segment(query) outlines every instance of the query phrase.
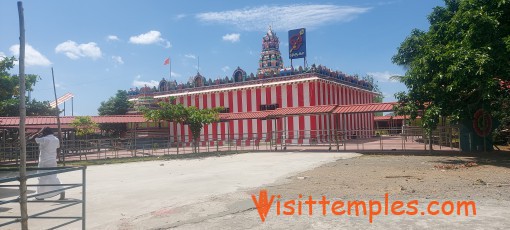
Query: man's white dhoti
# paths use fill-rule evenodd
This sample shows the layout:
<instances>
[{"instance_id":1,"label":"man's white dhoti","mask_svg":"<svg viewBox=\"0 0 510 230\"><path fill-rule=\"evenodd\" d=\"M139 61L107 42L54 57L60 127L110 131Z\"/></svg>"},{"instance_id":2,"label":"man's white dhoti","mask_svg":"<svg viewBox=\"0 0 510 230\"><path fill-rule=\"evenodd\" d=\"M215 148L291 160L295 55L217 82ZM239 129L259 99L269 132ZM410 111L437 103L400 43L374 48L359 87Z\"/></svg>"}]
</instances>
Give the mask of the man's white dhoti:
<instances>
[{"instance_id":1,"label":"man's white dhoti","mask_svg":"<svg viewBox=\"0 0 510 230\"><path fill-rule=\"evenodd\" d=\"M56 151L60 146L59 139L52 135L48 135L40 138L35 138L35 140L39 145L40 152L39 157L39 162L38 167L57 167L57 155ZM38 178L39 185L52 184L60 184L60 181L55 173L54 175L43 176ZM61 186L37 186L37 194L39 194L55 190L63 188ZM41 195L38 195L36 198L42 199L52 197L60 194L62 191ZM50 172L45 170L39 170L38 173L45 172Z\"/></svg>"}]
</instances>

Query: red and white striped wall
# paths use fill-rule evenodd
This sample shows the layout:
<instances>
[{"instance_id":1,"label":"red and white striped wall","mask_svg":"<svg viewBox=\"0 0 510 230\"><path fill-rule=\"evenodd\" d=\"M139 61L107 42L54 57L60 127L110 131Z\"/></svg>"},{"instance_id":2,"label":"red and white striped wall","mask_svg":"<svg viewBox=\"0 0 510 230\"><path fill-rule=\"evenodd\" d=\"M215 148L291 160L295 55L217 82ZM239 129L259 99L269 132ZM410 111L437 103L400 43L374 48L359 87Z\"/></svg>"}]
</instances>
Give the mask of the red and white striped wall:
<instances>
[{"instance_id":1,"label":"red and white striped wall","mask_svg":"<svg viewBox=\"0 0 510 230\"><path fill-rule=\"evenodd\" d=\"M373 102L374 93L369 91L320 78L312 75L312 77L283 81L278 81L262 84L244 85L237 87L228 87L217 89L162 95L155 97L166 101L170 97L175 97L178 103L188 106L195 106L199 108L212 108L221 106L230 109L231 113L259 111L261 105L279 104L280 108L338 104L342 105L351 104L364 104ZM270 139L275 127L287 143L307 143L311 141L323 142L327 141L328 128L333 129L333 124L339 130L348 130L347 134L348 138L354 135L361 137L371 135L369 130L373 130L373 114L350 114L341 116L339 120L327 115L299 116L292 116L275 120L263 120L259 119L230 121L206 125L203 130L201 140L205 142L212 140L235 140L239 143L245 140L247 145L255 140L265 141ZM177 133L181 142L189 142L192 133L187 125L181 125L169 124L172 136L176 139ZM279 136L278 142L282 141Z\"/></svg>"}]
</instances>

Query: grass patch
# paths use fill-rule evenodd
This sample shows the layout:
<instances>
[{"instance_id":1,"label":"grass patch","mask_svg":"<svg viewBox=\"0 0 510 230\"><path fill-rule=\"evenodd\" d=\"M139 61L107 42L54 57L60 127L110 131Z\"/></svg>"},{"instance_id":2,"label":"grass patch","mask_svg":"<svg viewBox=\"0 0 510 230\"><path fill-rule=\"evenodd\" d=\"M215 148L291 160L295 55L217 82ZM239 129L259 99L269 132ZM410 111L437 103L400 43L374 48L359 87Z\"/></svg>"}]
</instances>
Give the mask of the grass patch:
<instances>
[{"instance_id":1,"label":"grass patch","mask_svg":"<svg viewBox=\"0 0 510 230\"><path fill-rule=\"evenodd\" d=\"M164 160L183 159L195 159L212 157L216 157L232 155L246 153L249 151L224 151L220 152L212 152L196 153L180 154L176 154L157 156L132 157L99 159L95 160L90 160L72 161L66 162L66 166L86 166L95 165L114 164L135 162L152 161ZM59 162L58 166L62 166L62 163Z\"/></svg>"}]
</instances>

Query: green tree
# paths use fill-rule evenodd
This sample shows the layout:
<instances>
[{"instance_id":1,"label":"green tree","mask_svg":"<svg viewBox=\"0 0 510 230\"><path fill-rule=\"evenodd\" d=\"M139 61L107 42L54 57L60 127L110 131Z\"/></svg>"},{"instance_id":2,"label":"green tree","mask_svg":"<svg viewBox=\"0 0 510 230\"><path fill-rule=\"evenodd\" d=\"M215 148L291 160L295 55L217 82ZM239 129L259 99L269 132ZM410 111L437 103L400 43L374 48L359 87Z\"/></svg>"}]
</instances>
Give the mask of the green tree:
<instances>
[{"instance_id":1,"label":"green tree","mask_svg":"<svg viewBox=\"0 0 510 230\"><path fill-rule=\"evenodd\" d=\"M219 120L219 112L222 108L203 109L199 109L193 106L189 107L185 107L181 104L175 103L175 98L171 98L169 103L163 102L159 102L159 109L142 109L143 114L146 119L156 122L163 121L175 122L177 124L188 124L191 130L193 139L193 151L196 152L198 147L198 142L200 135L201 130L203 126Z\"/></svg>"},{"instance_id":2,"label":"green tree","mask_svg":"<svg viewBox=\"0 0 510 230\"><path fill-rule=\"evenodd\" d=\"M14 67L14 61L17 60L13 57L4 57L0 62L0 116L19 116L19 77L16 75L11 75L8 71ZM34 100L30 100L27 98L26 104L27 112L26 110L27 116L32 116L55 115L57 111L55 108L51 108L48 101L41 102ZM31 92L36 83L39 78L37 75L27 74L26 76L26 88L27 92Z\"/></svg>"},{"instance_id":3,"label":"green tree","mask_svg":"<svg viewBox=\"0 0 510 230\"><path fill-rule=\"evenodd\" d=\"M76 116L74 120L72 121L71 126L75 128L77 136L81 137L85 137L87 140L87 136L91 134L95 133L95 131L98 127L96 123L92 120L90 116Z\"/></svg>"},{"instance_id":4,"label":"green tree","mask_svg":"<svg viewBox=\"0 0 510 230\"><path fill-rule=\"evenodd\" d=\"M128 101L128 93L124 90L118 90L115 96L110 98L107 101L103 101L98 109L98 113L102 116L107 115L125 115L132 106L132 103ZM119 135L119 136L127 130L126 124L117 124L114 123L110 124L99 124L99 129L100 129L111 135Z\"/></svg>"},{"instance_id":5,"label":"green tree","mask_svg":"<svg viewBox=\"0 0 510 230\"><path fill-rule=\"evenodd\" d=\"M26 102L26 116L55 116L57 112L56 108L51 108L48 101L43 101L43 102L33 99ZM0 116L11 117L19 116L19 99L11 99L1 102L0 103Z\"/></svg>"},{"instance_id":6,"label":"green tree","mask_svg":"<svg viewBox=\"0 0 510 230\"><path fill-rule=\"evenodd\" d=\"M186 111L185 107L181 104L175 104L175 98L171 97L169 103L161 102L157 105L159 105L159 109L151 109L144 107L139 107L139 109L143 114L146 119L156 122L164 121L173 122L177 124L183 124L186 120ZM179 152L179 137L176 132L177 140L178 140L177 147L177 155ZM171 138L169 136L169 141Z\"/></svg>"},{"instance_id":7,"label":"green tree","mask_svg":"<svg viewBox=\"0 0 510 230\"><path fill-rule=\"evenodd\" d=\"M190 107L186 107L186 114L187 114L185 122L189 124L192 133L194 145L194 152L196 152L199 145L198 141L200 137L200 133L204 125L219 121L219 114L220 108L204 109L199 109L196 107L192 106Z\"/></svg>"},{"instance_id":8,"label":"green tree","mask_svg":"<svg viewBox=\"0 0 510 230\"><path fill-rule=\"evenodd\" d=\"M408 87L408 93L397 93L396 97L401 102L401 106L406 108L413 119L418 115L418 111L422 111L423 126L429 133L436 128L441 117L448 116L454 120L463 120L472 119L473 113L481 107L493 113L499 110L498 102L500 98L509 96L499 85L500 80L508 81L510 77L510 1L502 0L445 0L445 6L435 8L428 18L430 26L428 31L414 30L401 44L396 55L392 59L394 63L405 67L407 73L399 79Z\"/></svg>"},{"instance_id":9,"label":"green tree","mask_svg":"<svg viewBox=\"0 0 510 230\"><path fill-rule=\"evenodd\" d=\"M72 120L71 126L75 128L76 136L80 138L86 137L85 138L85 142L87 142L86 140L88 139L88 135L95 133L95 131L98 127L98 125L93 121L92 120L90 116L76 116L73 121ZM85 143L85 146L92 144L90 143ZM87 154L85 154L85 158L87 161ZM81 154L80 156L80 161L81 159Z\"/></svg>"},{"instance_id":10,"label":"green tree","mask_svg":"<svg viewBox=\"0 0 510 230\"><path fill-rule=\"evenodd\" d=\"M364 76L361 79L367 82L373 86L372 91L372 92L377 93L374 95L373 102L375 103L379 103L383 102L384 97L379 87L378 82L375 81L373 76L368 74Z\"/></svg>"}]
</instances>

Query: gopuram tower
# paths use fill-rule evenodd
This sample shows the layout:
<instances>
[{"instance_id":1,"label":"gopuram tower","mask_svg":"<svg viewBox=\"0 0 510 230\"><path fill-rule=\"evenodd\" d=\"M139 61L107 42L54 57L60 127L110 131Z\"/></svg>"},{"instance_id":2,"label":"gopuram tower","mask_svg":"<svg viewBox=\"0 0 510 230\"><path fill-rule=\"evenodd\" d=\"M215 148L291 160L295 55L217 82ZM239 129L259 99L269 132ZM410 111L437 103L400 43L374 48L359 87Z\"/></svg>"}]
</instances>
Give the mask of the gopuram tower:
<instances>
[{"instance_id":1,"label":"gopuram tower","mask_svg":"<svg viewBox=\"0 0 510 230\"><path fill-rule=\"evenodd\" d=\"M262 46L261 56L259 60L259 67L257 73L258 78L265 78L279 75L280 71L283 67L283 63L280 51L279 50L279 39L273 31L271 27L269 27L267 34L263 37Z\"/></svg>"}]
</instances>

